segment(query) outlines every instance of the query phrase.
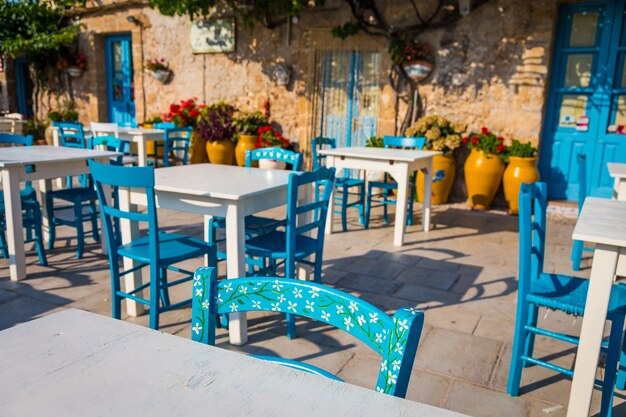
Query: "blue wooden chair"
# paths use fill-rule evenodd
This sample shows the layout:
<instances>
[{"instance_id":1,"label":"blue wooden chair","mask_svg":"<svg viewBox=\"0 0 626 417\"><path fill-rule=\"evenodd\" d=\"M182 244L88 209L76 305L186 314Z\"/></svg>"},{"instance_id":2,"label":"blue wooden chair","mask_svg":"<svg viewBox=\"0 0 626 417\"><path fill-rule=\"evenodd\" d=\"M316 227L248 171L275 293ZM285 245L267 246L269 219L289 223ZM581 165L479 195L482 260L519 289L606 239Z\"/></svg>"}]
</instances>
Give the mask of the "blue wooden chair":
<instances>
[{"instance_id":1,"label":"blue wooden chair","mask_svg":"<svg viewBox=\"0 0 626 417\"><path fill-rule=\"evenodd\" d=\"M164 312L190 304L190 299L171 304L168 288L192 280L193 273L174 266L182 261L207 255L209 260L209 265L215 265L215 247L201 240L180 234L159 232L154 187L154 167L128 167L103 164L90 160L89 165L93 177L100 202L103 226L107 240L110 267L112 291L112 318L121 319L121 301L125 298L150 306L150 328L159 329L159 315ZM118 193L120 188L137 188L144 189L147 197L147 212L127 212L120 209L116 199L111 206L105 197L103 185L111 186ZM125 244L120 245L113 226L115 219L124 219L130 221L148 223L148 234ZM129 292L121 290L121 279L124 275L147 266L150 270L150 278L148 282ZM129 271L120 271L119 257L129 258L140 264ZM183 278L168 283L167 270L185 274ZM149 299L143 298L137 293L149 287Z\"/></svg>"},{"instance_id":2,"label":"blue wooden chair","mask_svg":"<svg viewBox=\"0 0 626 417\"><path fill-rule=\"evenodd\" d=\"M84 240L86 235L90 234L96 242L100 242L97 219L98 215L96 206L97 196L88 175L80 175L79 180L79 186L74 186L72 177L67 178L67 188L58 190L51 190L46 193L46 208L49 221L49 228L48 249L54 248L56 237L56 227L60 225L76 228L77 247L76 254L77 259L81 259L84 252ZM78 123L60 122L54 125L59 129L60 146L85 149L86 143L82 125ZM82 224L88 220L91 224L91 232L86 232ZM54 205L55 200L60 200L62 205Z\"/></svg>"},{"instance_id":3,"label":"blue wooden chair","mask_svg":"<svg viewBox=\"0 0 626 417\"><path fill-rule=\"evenodd\" d=\"M535 334L578 345L579 338L537 327L537 319L539 307L557 310L576 316L584 316L589 280L570 276L544 273L543 268L545 249L547 188L545 183L523 184L520 189L519 204L519 273L517 316L507 390L511 396L518 396L522 370L525 366L538 365L571 377L574 371L533 357ZM612 291L607 318L612 322L608 343L602 345L607 352L604 380L600 382L602 389L601 416L610 416L611 412L617 365L624 328L624 316L626 312L626 287L617 284Z\"/></svg>"},{"instance_id":4,"label":"blue wooden chair","mask_svg":"<svg viewBox=\"0 0 626 417\"><path fill-rule=\"evenodd\" d=\"M215 268L199 268L194 276L191 330L192 340L215 346L215 331L218 314L252 311L270 311L295 314L325 323L346 331L373 349L381 358L375 390L398 397L405 397L424 321L424 313L413 308L400 308L392 318L376 307L354 296L320 284L286 278L252 277L217 281ZM342 381L327 371L306 363L276 357L258 356L257 357L310 373Z\"/></svg>"},{"instance_id":5,"label":"blue wooden chair","mask_svg":"<svg viewBox=\"0 0 626 417\"><path fill-rule=\"evenodd\" d=\"M43 242L42 221L41 207L37 198L36 192L30 181L27 181L23 189L20 190L20 197L22 208L23 226L26 231L26 236L25 243L34 242L40 263L43 267L47 265L47 260ZM9 258L8 249L8 245L6 239L6 224L4 194L0 192L0 254L5 258ZM4 133L0 133L0 145L5 146L32 146L33 142L33 136L24 136ZM33 167L27 166L25 172L31 172Z\"/></svg>"},{"instance_id":6,"label":"blue wooden chair","mask_svg":"<svg viewBox=\"0 0 626 417\"><path fill-rule=\"evenodd\" d=\"M148 163L155 166L164 165L164 159L163 155L167 155L164 151L164 142L154 141L154 153L150 153L146 155L148 159ZM174 129L177 127L175 123L171 122L159 122L153 124L154 129ZM164 133L164 139L168 136Z\"/></svg>"},{"instance_id":7,"label":"blue wooden chair","mask_svg":"<svg viewBox=\"0 0 626 417\"><path fill-rule=\"evenodd\" d=\"M343 232L347 230L347 209L353 207L359 209L359 220L361 224L365 224L365 180L350 177L349 170L344 170L343 176L337 178L335 182L335 186L338 192L334 199L334 203L340 205L340 210L335 210L333 204L333 213L341 214L342 228ZM327 156L319 154L319 150L327 148L333 149L336 148L336 140L332 138L321 137L315 137L311 142L313 169L315 170L325 165ZM316 192L318 195L322 192L320 187L316 187Z\"/></svg>"},{"instance_id":8,"label":"blue wooden chair","mask_svg":"<svg viewBox=\"0 0 626 417\"><path fill-rule=\"evenodd\" d=\"M383 207L383 222L388 223L388 205L396 205L396 200L389 197L389 192L398 188L397 183L390 180L389 174L385 173L384 182L371 181L368 183L365 221L365 227L369 228L370 215L372 207ZM398 148L408 148L422 150L426 141L426 137L411 137L383 136L383 143L385 148L397 147ZM416 173L413 173L410 178L409 184L408 207L406 224L410 226L413 221L413 210L416 191L415 183L416 179ZM381 198L374 198L373 191L374 188L379 188L383 190Z\"/></svg>"},{"instance_id":9,"label":"blue wooden chair","mask_svg":"<svg viewBox=\"0 0 626 417\"><path fill-rule=\"evenodd\" d=\"M305 172L291 175L288 182L287 216L284 231L276 230L253 237L246 241L246 255L253 258L261 258L268 261L269 266L256 271L251 271L251 275L275 275L279 261L284 264L284 273L286 278L295 278L296 262L312 266L314 282L320 283L321 279L326 218L328 211L332 189L335 178L335 169L322 167L312 172ZM299 187L306 187L320 184L323 188L323 193L318 196L314 196L313 201L299 201ZM288 314L287 319L287 333L289 338L296 338L295 323ZM313 255L313 262L307 259ZM301 224L297 224L299 217Z\"/></svg>"},{"instance_id":10,"label":"blue wooden chair","mask_svg":"<svg viewBox=\"0 0 626 417\"><path fill-rule=\"evenodd\" d=\"M580 215L586 198L588 193L587 184L586 159L586 155L582 153L577 153L577 161L579 165L578 178L579 182L578 201L578 215ZM593 248L584 247L584 242L575 240L573 243L571 257L573 271L579 271L582 258L583 251L587 251L594 252Z\"/></svg>"}]
</instances>

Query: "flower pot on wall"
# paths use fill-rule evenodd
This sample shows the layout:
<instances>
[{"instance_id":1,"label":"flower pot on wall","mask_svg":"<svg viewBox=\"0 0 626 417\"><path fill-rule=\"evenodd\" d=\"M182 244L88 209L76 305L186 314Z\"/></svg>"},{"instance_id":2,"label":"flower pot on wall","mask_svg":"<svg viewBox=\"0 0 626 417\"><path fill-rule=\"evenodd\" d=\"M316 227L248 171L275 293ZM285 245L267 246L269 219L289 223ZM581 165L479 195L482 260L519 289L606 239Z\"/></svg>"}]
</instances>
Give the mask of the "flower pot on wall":
<instances>
[{"instance_id":1,"label":"flower pot on wall","mask_svg":"<svg viewBox=\"0 0 626 417\"><path fill-rule=\"evenodd\" d=\"M76 67L68 67L66 70L69 75L73 78L77 78L81 77L83 73L83 69Z\"/></svg>"},{"instance_id":2,"label":"flower pot on wall","mask_svg":"<svg viewBox=\"0 0 626 417\"><path fill-rule=\"evenodd\" d=\"M443 170L445 174L443 179L436 182L432 183L432 188L431 205L438 205L447 203L449 195L453 186L456 173L455 159L453 155L436 155L433 159L433 175L438 171ZM418 173L416 184L417 198L419 202L423 202L424 188L424 175L421 170Z\"/></svg>"},{"instance_id":3,"label":"flower pot on wall","mask_svg":"<svg viewBox=\"0 0 626 417\"><path fill-rule=\"evenodd\" d=\"M407 76L417 82L421 81L428 77L428 76L434 68L434 64L428 61L422 60L418 60L403 65L404 71L406 72Z\"/></svg>"},{"instance_id":4,"label":"flower pot on wall","mask_svg":"<svg viewBox=\"0 0 626 417\"><path fill-rule=\"evenodd\" d=\"M159 70L151 71L149 70L148 72L153 78L162 83L163 83L167 82L170 77L172 71L168 70Z\"/></svg>"},{"instance_id":5,"label":"flower pot on wall","mask_svg":"<svg viewBox=\"0 0 626 417\"><path fill-rule=\"evenodd\" d=\"M209 162L214 164L233 165L235 160L234 144L231 140L227 139L222 139L220 140L206 141L206 151L208 155Z\"/></svg>"},{"instance_id":6,"label":"flower pot on wall","mask_svg":"<svg viewBox=\"0 0 626 417\"><path fill-rule=\"evenodd\" d=\"M235 153L236 161L238 166L245 166L245 159L246 151L248 150L252 151L252 150L256 149L257 137L256 135L240 135L235 148ZM258 162L255 161L251 163L253 167L259 167Z\"/></svg>"},{"instance_id":7,"label":"flower pot on wall","mask_svg":"<svg viewBox=\"0 0 626 417\"><path fill-rule=\"evenodd\" d=\"M189 164L202 164L209 161L207 154L206 140L204 139L194 130L191 134L191 142L189 145Z\"/></svg>"},{"instance_id":8,"label":"flower pot on wall","mask_svg":"<svg viewBox=\"0 0 626 417\"><path fill-rule=\"evenodd\" d=\"M515 157L511 156L509 159L509 164L504 172L503 183L505 198L509 207L509 214L518 214L519 204L518 200L520 187L523 182L529 183L538 182L540 177L537 165L538 157L533 157L529 158Z\"/></svg>"},{"instance_id":9,"label":"flower pot on wall","mask_svg":"<svg viewBox=\"0 0 626 417\"><path fill-rule=\"evenodd\" d=\"M480 150L472 149L465 163L464 168L465 179L468 196L468 203L472 208L480 210L488 210L500 185L505 166L501 159L496 155L490 154L486 155Z\"/></svg>"}]
</instances>

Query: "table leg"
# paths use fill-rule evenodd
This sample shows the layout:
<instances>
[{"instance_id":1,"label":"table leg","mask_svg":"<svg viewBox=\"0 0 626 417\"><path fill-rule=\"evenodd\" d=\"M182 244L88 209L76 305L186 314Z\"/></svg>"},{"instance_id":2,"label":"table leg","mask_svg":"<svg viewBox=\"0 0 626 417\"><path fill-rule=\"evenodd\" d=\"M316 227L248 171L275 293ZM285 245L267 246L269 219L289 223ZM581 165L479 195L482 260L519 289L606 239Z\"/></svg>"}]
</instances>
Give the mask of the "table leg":
<instances>
[{"instance_id":1,"label":"table leg","mask_svg":"<svg viewBox=\"0 0 626 417\"><path fill-rule=\"evenodd\" d=\"M146 141L142 138L144 137L140 137L138 141L135 143L137 143L138 153L138 162L139 166L148 166L147 160L146 147Z\"/></svg>"},{"instance_id":2,"label":"table leg","mask_svg":"<svg viewBox=\"0 0 626 417\"><path fill-rule=\"evenodd\" d=\"M245 277L245 227L244 216L240 212L240 208L235 204L228 206L226 218L226 228L227 278L231 279L236 278ZM247 333L247 318L246 313L231 313L229 320L229 328L230 344L241 345L246 343L248 338Z\"/></svg>"},{"instance_id":3,"label":"table leg","mask_svg":"<svg viewBox=\"0 0 626 417\"><path fill-rule=\"evenodd\" d=\"M614 181L613 194L613 199L616 200L622 201L626 201L626 178L616 177Z\"/></svg>"},{"instance_id":4,"label":"table leg","mask_svg":"<svg viewBox=\"0 0 626 417\"><path fill-rule=\"evenodd\" d=\"M326 220L325 229L325 234L329 235L333 233L333 228L334 206L334 199L335 187L333 186L331 190L331 193L329 202L329 206ZM334 167L335 161L333 156L329 155L327 156L326 165L328 167Z\"/></svg>"},{"instance_id":5,"label":"table leg","mask_svg":"<svg viewBox=\"0 0 626 417\"><path fill-rule=\"evenodd\" d=\"M52 129L52 145L56 147L62 146L60 144L60 142L59 132L58 128L54 127ZM64 177L60 177L56 179L56 184L58 188L64 188L65 186L65 179ZM44 234L48 233L46 232L48 231L44 230ZM45 214L45 209L44 212Z\"/></svg>"},{"instance_id":6,"label":"table leg","mask_svg":"<svg viewBox=\"0 0 626 417\"><path fill-rule=\"evenodd\" d=\"M6 168L2 171L2 178L5 207L8 249L10 264L10 277L12 281L18 281L26 278L25 254L23 230L22 208L21 205L19 179L19 169L25 169L22 167Z\"/></svg>"},{"instance_id":7,"label":"table leg","mask_svg":"<svg viewBox=\"0 0 626 417\"><path fill-rule=\"evenodd\" d=\"M50 220L48 217L47 204L47 200L46 198L47 192L52 190L52 182L49 178L45 180L40 180L39 183L40 201L41 205L42 217L42 229L44 241L48 242L49 238Z\"/></svg>"},{"instance_id":8,"label":"table leg","mask_svg":"<svg viewBox=\"0 0 626 417\"><path fill-rule=\"evenodd\" d=\"M204 238L205 242L209 242L209 232L210 234L209 227L209 223L210 219L214 216L208 215L204 215L204 222L203 226L204 232ZM209 263L209 256L205 255L204 259L205 263L205 266L210 266Z\"/></svg>"},{"instance_id":9,"label":"table leg","mask_svg":"<svg viewBox=\"0 0 626 417\"><path fill-rule=\"evenodd\" d=\"M393 173L393 177L397 181L398 187L395 224L394 229L394 237L393 242L394 246L402 246L404 242L404 236L406 227L408 196L409 175L408 166L402 163L402 167L398 167L398 171Z\"/></svg>"},{"instance_id":10,"label":"table leg","mask_svg":"<svg viewBox=\"0 0 626 417\"><path fill-rule=\"evenodd\" d=\"M599 356L613 279L617 264L619 252L617 248L605 245L597 245L594 255L586 303L585 314L583 318L580 340L577 353L572 384L569 401L567 417L577 417L588 416L589 412Z\"/></svg>"},{"instance_id":11,"label":"table leg","mask_svg":"<svg viewBox=\"0 0 626 417\"><path fill-rule=\"evenodd\" d=\"M125 244L139 237L139 231L137 222L132 222L126 219L120 219L120 223L122 243ZM129 292L142 284L142 271L140 269L125 275L125 291ZM122 211L137 211L137 206L130 203L130 190L119 188L118 190L119 206ZM136 317L144 314L144 305L129 299L126 299L128 316ZM128 258L123 258L123 266L124 270L130 270L140 263ZM143 290L135 295L142 297Z\"/></svg>"},{"instance_id":12,"label":"table leg","mask_svg":"<svg viewBox=\"0 0 626 417\"><path fill-rule=\"evenodd\" d=\"M424 176L424 192L422 208L422 227L423 231L428 232L430 229L431 201L432 199L432 186L433 170L432 166L433 164L432 159L428 159L427 163L427 167L422 169Z\"/></svg>"}]
</instances>

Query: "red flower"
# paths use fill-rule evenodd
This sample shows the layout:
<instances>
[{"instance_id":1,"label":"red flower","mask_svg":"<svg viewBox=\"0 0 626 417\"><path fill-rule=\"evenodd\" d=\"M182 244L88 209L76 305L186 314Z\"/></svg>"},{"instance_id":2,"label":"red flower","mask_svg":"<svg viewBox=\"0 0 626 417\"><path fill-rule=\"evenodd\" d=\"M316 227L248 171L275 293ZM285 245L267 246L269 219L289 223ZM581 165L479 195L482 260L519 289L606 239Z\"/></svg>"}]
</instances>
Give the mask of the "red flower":
<instances>
[{"instance_id":1,"label":"red flower","mask_svg":"<svg viewBox=\"0 0 626 417\"><path fill-rule=\"evenodd\" d=\"M622 134L626 133L624 132L625 126L623 125L618 125L617 129L617 133Z\"/></svg>"},{"instance_id":2,"label":"red flower","mask_svg":"<svg viewBox=\"0 0 626 417\"><path fill-rule=\"evenodd\" d=\"M468 141L468 137L464 137L462 140L463 143L467 143Z\"/></svg>"},{"instance_id":3,"label":"red flower","mask_svg":"<svg viewBox=\"0 0 626 417\"><path fill-rule=\"evenodd\" d=\"M194 119L198 117L200 113L197 110L193 109L191 111L190 109L189 116L190 118Z\"/></svg>"},{"instance_id":4,"label":"red flower","mask_svg":"<svg viewBox=\"0 0 626 417\"><path fill-rule=\"evenodd\" d=\"M175 104L171 104L169 110L170 113L178 113L180 110L180 106Z\"/></svg>"},{"instance_id":5,"label":"red flower","mask_svg":"<svg viewBox=\"0 0 626 417\"><path fill-rule=\"evenodd\" d=\"M481 128L481 133L484 134L489 134L489 132L488 128L484 127Z\"/></svg>"},{"instance_id":6,"label":"red flower","mask_svg":"<svg viewBox=\"0 0 626 417\"><path fill-rule=\"evenodd\" d=\"M474 147L475 146L480 142L480 138L478 136L474 136L473 138L472 136L471 143Z\"/></svg>"},{"instance_id":7,"label":"red flower","mask_svg":"<svg viewBox=\"0 0 626 417\"><path fill-rule=\"evenodd\" d=\"M499 153L504 151L505 150L505 146L501 143L500 144L496 146L496 152L498 152Z\"/></svg>"},{"instance_id":8,"label":"red flower","mask_svg":"<svg viewBox=\"0 0 626 417\"><path fill-rule=\"evenodd\" d=\"M499 136L495 139L499 142L504 142L504 138L501 136Z\"/></svg>"}]
</instances>

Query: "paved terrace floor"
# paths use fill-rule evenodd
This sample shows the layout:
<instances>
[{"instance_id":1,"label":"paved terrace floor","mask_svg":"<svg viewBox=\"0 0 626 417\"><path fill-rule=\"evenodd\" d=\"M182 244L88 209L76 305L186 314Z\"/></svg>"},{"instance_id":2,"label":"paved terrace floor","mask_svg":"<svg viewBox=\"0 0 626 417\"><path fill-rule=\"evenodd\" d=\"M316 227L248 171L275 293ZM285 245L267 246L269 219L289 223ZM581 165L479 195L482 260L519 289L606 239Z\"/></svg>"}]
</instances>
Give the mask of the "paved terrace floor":
<instances>
[{"instance_id":1,"label":"paved terrace floor","mask_svg":"<svg viewBox=\"0 0 626 417\"><path fill-rule=\"evenodd\" d=\"M517 278L517 218L494 212L473 212L460 205L436 206L433 217L434 229L427 233L419 232L419 226L410 227L406 245L400 249L392 245L393 226L385 226L374 216L371 229L363 230L353 218L348 233L336 233L326 239L323 282L354 294L391 313L401 306L414 306L425 310L425 325L406 398L480 417L495 416L564 417L571 383L568 379L539 367L530 368L524 371L522 395L514 399L505 394L515 317ZM90 240L84 260L75 260L75 242L59 238L57 250L49 251L49 267L40 267L33 252L27 259L29 279L16 284L8 279L8 260L0 260L0 330L71 306L110 317L110 289L108 260L99 253L99 246ZM373 389L380 360L370 349L342 331L316 322L298 321L298 339L286 339L283 317L271 314L257 313L250 316L250 342L241 348L230 345L223 329L218 332L218 344L224 348L260 354L277 355L310 362L324 368L351 383ZM549 272L571 273L569 258L574 220L553 217L549 219L546 267ZM537 355L569 367L573 365L576 350L570 345L539 337L536 346ZM162 211L159 225L168 230L202 236L202 217ZM190 338L190 308L162 314L162 331ZM556 312L541 312L540 321L549 328L578 332L582 320ZM616 392L614 416L626 415L625 392ZM173 299L181 299L191 293L190 284L174 291ZM146 327L147 316L125 319ZM582 276L589 274L590 256L586 252ZM595 392L593 402L593 414L599 410L599 392ZM71 228L59 228L61 236L69 236ZM188 269L201 266L198 260L187 264Z\"/></svg>"}]
</instances>

